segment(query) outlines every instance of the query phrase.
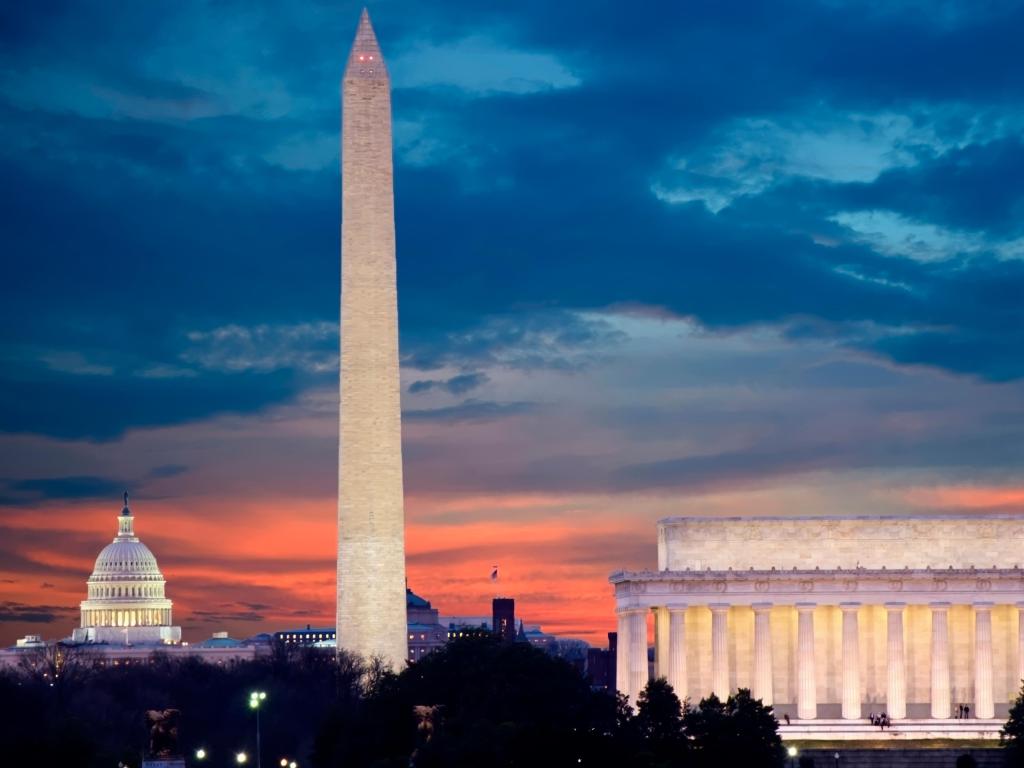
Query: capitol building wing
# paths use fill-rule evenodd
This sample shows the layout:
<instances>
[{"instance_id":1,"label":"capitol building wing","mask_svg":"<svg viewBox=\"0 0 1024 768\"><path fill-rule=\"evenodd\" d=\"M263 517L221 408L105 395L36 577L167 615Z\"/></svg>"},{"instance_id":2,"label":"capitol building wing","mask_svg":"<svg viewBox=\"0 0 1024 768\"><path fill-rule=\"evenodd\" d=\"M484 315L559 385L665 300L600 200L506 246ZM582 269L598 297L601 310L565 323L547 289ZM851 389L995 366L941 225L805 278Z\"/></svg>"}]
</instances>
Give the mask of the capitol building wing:
<instances>
[{"instance_id":1,"label":"capitol building wing","mask_svg":"<svg viewBox=\"0 0 1024 768\"><path fill-rule=\"evenodd\" d=\"M117 519L118 531L113 541L100 552L87 585L87 599L81 602L81 626L73 631L72 641L78 643L148 644L181 642L181 628L172 625L172 601L165 597L165 581L153 553L134 533L134 516L129 507L126 492L123 509Z\"/></svg>"},{"instance_id":2,"label":"capitol building wing","mask_svg":"<svg viewBox=\"0 0 1024 768\"><path fill-rule=\"evenodd\" d=\"M741 686L792 718L856 720L885 711L893 721L909 718L943 720L955 717L966 704L973 719L1004 717L1024 678L1024 516L975 514L967 516L748 518L668 518L658 524L658 571L612 573L618 621L617 686L634 705L648 678L648 614L654 614L654 676L667 678L680 697L697 701L713 692L723 698Z\"/></svg>"}]
</instances>

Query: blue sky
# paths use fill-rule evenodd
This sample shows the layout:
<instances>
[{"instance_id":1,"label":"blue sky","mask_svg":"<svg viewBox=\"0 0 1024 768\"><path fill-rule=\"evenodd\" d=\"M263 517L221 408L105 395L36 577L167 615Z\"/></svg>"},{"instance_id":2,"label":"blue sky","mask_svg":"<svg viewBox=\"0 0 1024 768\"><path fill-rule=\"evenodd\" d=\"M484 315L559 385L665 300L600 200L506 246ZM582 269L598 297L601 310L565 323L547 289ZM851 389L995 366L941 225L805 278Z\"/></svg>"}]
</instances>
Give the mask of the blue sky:
<instances>
[{"instance_id":1,"label":"blue sky","mask_svg":"<svg viewBox=\"0 0 1024 768\"><path fill-rule=\"evenodd\" d=\"M573 574L585 594L603 595L609 569L654 561L653 520L670 513L901 512L923 509L1019 509L1024 502L1024 58L1019 55L1024 6L1016 2L821 0L794 2L551 3L526 1L506 4L376 2L369 6L393 78L399 283L412 572L436 601L477 608L469 572L497 556L483 529L460 548L432 547L432 533L489 523L503 527L505 559L532 563L537 526L569 531L600 521ZM260 502L268 521L301 499L329 530L334 477L332 395L337 368L339 79L361 6L327 2L225 2L21 3L0 11L0 158L4 279L0 288L0 514L20 558L43 510L63 510L48 526L115 501L123 484L174 514L233 524L233 509ZM550 624L564 615L551 568L519 586ZM11 568L11 623L31 609L34 570ZM210 554L199 541L168 538L182 569ZM275 605L273 579L251 575L252 605ZM282 571L304 553L248 553ZM217 620L256 614L228 595ZM602 617L565 621L564 630L592 634ZM102 544L106 529L76 544L84 560ZM315 589L301 610L319 611ZM69 564L67 595L80 588Z\"/></svg>"}]
</instances>

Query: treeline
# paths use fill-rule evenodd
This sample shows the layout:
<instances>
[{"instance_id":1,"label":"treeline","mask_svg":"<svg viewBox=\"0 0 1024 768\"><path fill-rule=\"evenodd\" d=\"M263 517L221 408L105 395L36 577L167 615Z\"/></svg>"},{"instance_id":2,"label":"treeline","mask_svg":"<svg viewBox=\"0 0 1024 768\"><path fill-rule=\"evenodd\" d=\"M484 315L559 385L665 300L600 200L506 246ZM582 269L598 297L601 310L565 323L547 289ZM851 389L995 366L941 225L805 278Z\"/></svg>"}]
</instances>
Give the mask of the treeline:
<instances>
[{"instance_id":1,"label":"treeline","mask_svg":"<svg viewBox=\"0 0 1024 768\"><path fill-rule=\"evenodd\" d=\"M506 644L487 638L453 642L396 675L348 657L307 649L277 648L270 657L226 667L156 655L150 664L97 669L74 661L73 652L54 663L40 663L0 675L0 753L10 765L139 766L148 742L145 710L174 708L181 711L180 743L189 765L196 765L195 750L205 749L204 765L227 768L243 750L255 765L256 715L247 705L252 690L268 694L260 710L263 765L276 767L283 756L311 768L473 766L634 766L638 767L783 766L785 758L773 712L742 690L724 702L712 697L693 707L682 705L665 680L651 681L634 711L623 699L593 689L571 664L524 644Z\"/></svg>"}]
</instances>

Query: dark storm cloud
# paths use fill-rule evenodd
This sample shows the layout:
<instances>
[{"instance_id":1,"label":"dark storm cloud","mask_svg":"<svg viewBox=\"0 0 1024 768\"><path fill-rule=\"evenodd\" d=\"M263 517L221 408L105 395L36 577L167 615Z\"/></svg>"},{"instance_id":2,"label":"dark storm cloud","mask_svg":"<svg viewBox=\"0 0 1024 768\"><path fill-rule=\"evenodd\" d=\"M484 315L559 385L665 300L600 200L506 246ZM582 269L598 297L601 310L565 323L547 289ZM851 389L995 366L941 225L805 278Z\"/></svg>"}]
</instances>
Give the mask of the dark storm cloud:
<instances>
[{"instance_id":1,"label":"dark storm cloud","mask_svg":"<svg viewBox=\"0 0 1024 768\"><path fill-rule=\"evenodd\" d=\"M493 421L529 412L537 407L536 403L522 402L497 402L468 399L456 405L431 409L417 409L403 411L403 419L410 422L437 422L448 423Z\"/></svg>"},{"instance_id":2,"label":"dark storm cloud","mask_svg":"<svg viewBox=\"0 0 1024 768\"><path fill-rule=\"evenodd\" d=\"M92 475L34 478L4 481L0 478L0 506L29 507L56 501L76 501L92 499L119 499L122 492L127 488L138 490L146 487L149 480L177 477L187 471L187 466L170 464L155 467L140 478L112 478Z\"/></svg>"},{"instance_id":3,"label":"dark storm cloud","mask_svg":"<svg viewBox=\"0 0 1024 768\"><path fill-rule=\"evenodd\" d=\"M52 530L18 528L6 525L0 527L0 560L7 569L20 575L31 575L45 578L70 577L79 580L86 577L96 556L97 544L96 536L61 529L57 534ZM66 563L68 557L81 564L81 570L69 564L56 564L49 554L56 545L62 554L61 562Z\"/></svg>"},{"instance_id":4,"label":"dark storm cloud","mask_svg":"<svg viewBox=\"0 0 1024 768\"><path fill-rule=\"evenodd\" d=\"M48 624L57 621L66 619L77 613L76 609L61 606L47 605L34 605L11 601L1 601L0 606L0 622L18 622Z\"/></svg>"},{"instance_id":5,"label":"dark storm cloud","mask_svg":"<svg viewBox=\"0 0 1024 768\"><path fill-rule=\"evenodd\" d=\"M73 476L67 477L27 479L10 483L7 488L16 493L23 493L32 498L53 500L82 499L106 496L115 497L119 491L123 489L123 485L115 480L92 476Z\"/></svg>"},{"instance_id":6,"label":"dark storm cloud","mask_svg":"<svg viewBox=\"0 0 1024 768\"><path fill-rule=\"evenodd\" d=\"M835 205L858 209L889 209L917 218L951 227L982 230L996 234L1020 235L1024 230L1024 186L1019 181L1024 175L1024 143L1017 135L985 143L952 150L915 168L887 170L873 183L848 185L838 188L835 197Z\"/></svg>"},{"instance_id":7,"label":"dark storm cloud","mask_svg":"<svg viewBox=\"0 0 1024 768\"><path fill-rule=\"evenodd\" d=\"M288 400L301 390L299 381L288 372L223 374L213 373L198 377L174 378L63 376L32 371L17 379L0 379L0 430L10 432L32 432L61 437L106 440L118 437L131 427L166 425L201 419L218 413L254 411L268 404Z\"/></svg>"},{"instance_id":8,"label":"dark storm cloud","mask_svg":"<svg viewBox=\"0 0 1024 768\"><path fill-rule=\"evenodd\" d=\"M155 478L165 478L176 477L185 473L189 470L189 466L178 464L167 464L154 467L149 471L149 476Z\"/></svg>"},{"instance_id":9,"label":"dark storm cloud","mask_svg":"<svg viewBox=\"0 0 1024 768\"><path fill-rule=\"evenodd\" d=\"M214 623L219 624L225 622L243 621L246 622L262 622L266 617L261 613L251 610L239 610L233 611L227 610L215 611L195 610L191 613L194 619L205 623Z\"/></svg>"},{"instance_id":10,"label":"dark storm cloud","mask_svg":"<svg viewBox=\"0 0 1024 768\"><path fill-rule=\"evenodd\" d=\"M474 76L495 81L488 91L460 85L458 67L438 86L395 88L399 268L404 362L417 368L499 366L578 369L615 339L575 311L625 304L660 308L720 330L802 321L804 330L896 360L1001 380L1023 377L1022 263L979 257L929 265L878 251L877 245L844 237L832 218L843 211L883 209L922 221L983 232L993 248L1019 233L1021 144L1002 135L973 136L967 115L981 115L1013 136L1024 62L1015 52L1024 9L1012 3L945 3L941 14L922 13L917 3L746 2L741 13L721 2L661 3L632 14L619 4L521 3L501 9L465 2L371 8L391 62L431 45L422 66L472 35L501 51L540 52L555 61L530 93L504 91L500 59L480 58ZM278 370L231 374L198 364L187 334L226 327L332 322L337 314L337 80L358 10L311 3L270 3L244 13L232 3L84 10L74 5L28 4L3 11L0 100L3 248L11 257L0 306L0 345L86 350L119 375L104 377L5 365L0 378L0 430L106 440L134 426L178 423L225 411L246 412L291 399L314 378L294 377L295 360ZM819 136L849 129L854 115L911 112L932 138L911 148L915 159L868 180L806 179L790 165L713 215L701 202L667 203L654 197L652 184L672 179L678 159L705 155L735 121L811 113ZM483 407L462 405L447 413L412 412L411 419L455 418ZM122 376L125 356L154 376Z\"/></svg>"},{"instance_id":11,"label":"dark storm cloud","mask_svg":"<svg viewBox=\"0 0 1024 768\"><path fill-rule=\"evenodd\" d=\"M442 390L455 395L461 395L481 386L490 379L485 373L478 372L457 375L445 380L438 380L430 379L413 381L408 388L409 394L416 394L436 389Z\"/></svg>"}]
</instances>

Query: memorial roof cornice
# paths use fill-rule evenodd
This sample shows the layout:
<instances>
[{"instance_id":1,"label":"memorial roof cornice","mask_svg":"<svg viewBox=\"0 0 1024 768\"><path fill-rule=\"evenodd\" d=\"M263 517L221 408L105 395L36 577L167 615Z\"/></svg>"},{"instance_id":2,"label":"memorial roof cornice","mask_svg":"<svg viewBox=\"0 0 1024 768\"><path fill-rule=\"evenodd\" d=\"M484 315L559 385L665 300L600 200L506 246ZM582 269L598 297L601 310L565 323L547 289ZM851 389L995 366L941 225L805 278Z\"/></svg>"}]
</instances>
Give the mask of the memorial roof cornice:
<instances>
[{"instance_id":1,"label":"memorial roof cornice","mask_svg":"<svg viewBox=\"0 0 1024 768\"><path fill-rule=\"evenodd\" d=\"M1016 564L1010 567L926 568L876 568L796 569L757 569L697 570L691 569L654 571L650 570L634 571L621 570L610 573L609 581L614 584L629 581L645 581L649 582L711 579L745 581L752 579L779 578L785 579L794 578L890 578L1009 576L1024 578L1024 569Z\"/></svg>"},{"instance_id":2,"label":"memorial roof cornice","mask_svg":"<svg viewBox=\"0 0 1024 768\"><path fill-rule=\"evenodd\" d=\"M754 523L761 522L824 521L893 521L916 520L962 520L1015 519L1024 521L1024 513L1016 512L982 511L973 512L969 514L953 512L927 512L907 514L821 515L801 515L730 516L685 516L671 516L659 519L657 524L664 524L680 522L743 522Z\"/></svg>"}]
</instances>

